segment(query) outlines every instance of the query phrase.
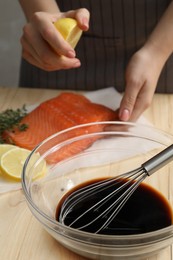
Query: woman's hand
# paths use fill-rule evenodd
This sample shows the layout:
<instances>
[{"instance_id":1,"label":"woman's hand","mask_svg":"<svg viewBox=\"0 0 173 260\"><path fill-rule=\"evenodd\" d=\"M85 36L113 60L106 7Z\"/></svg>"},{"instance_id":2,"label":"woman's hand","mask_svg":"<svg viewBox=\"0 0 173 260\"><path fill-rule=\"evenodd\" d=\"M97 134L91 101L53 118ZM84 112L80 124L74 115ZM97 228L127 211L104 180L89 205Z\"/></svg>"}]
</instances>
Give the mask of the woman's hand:
<instances>
[{"instance_id":1,"label":"woman's hand","mask_svg":"<svg viewBox=\"0 0 173 260\"><path fill-rule=\"evenodd\" d=\"M160 74L163 67L168 58L173 51L173 1L171 1L170 4L143 47L137 52L133 56L130 61L126 71L126 87L125 92L120 105L119 114L120 119L124 121L136 121L142 113L151 103Z\"/></svg>"},{"instance_id":2,"label":"woman's hand","mask_svg":"<svg viewBox=\"0 0 173 260\"><path fill-rule=\"evenodd\" d=\"M143 112L148 108L151 103L161 71L164 65L164 61L160 56L160 52L153 51L144 46L137 52L133 55L127 67L126 74L126 85L125 92L120 105L119 114L120 120L125 121L136 121Z\"/></svg>"},{"instance_id":3,"label":"woman's hand","mask_svg":"<svg viewBox=\"0 0 173 260\"><path fill-rule=\"evenodd\" d=\"M27 60L30 63L44 70L51 71L57 70L64 69L76 68L80 66L80 61L76 57L75 50L65 41L61 35L57 30L53 24L57 20L64 17L68 17L75 18L78 22L79 27L84 31L88 30L89 26L89 11L83 8L80 9L63 13L60 12L56 14L54 14L43 12L35 12L30 21L24 26L23 33L22 38L21 36L22 52L23 58Z\"/></svg>"}]
</instances>

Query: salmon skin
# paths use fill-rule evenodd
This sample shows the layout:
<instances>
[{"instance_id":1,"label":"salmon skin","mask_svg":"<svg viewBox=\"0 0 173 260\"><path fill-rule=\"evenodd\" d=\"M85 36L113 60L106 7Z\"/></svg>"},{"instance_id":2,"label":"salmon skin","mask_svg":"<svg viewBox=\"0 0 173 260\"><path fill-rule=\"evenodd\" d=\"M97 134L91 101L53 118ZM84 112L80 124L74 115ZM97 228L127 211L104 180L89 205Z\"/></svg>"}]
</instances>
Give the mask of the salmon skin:
<instances>
[{"instance_id":1,"label":"salmon skin","mask_svg":"<svg viewBox=\"0 0 173 260\"><path fill-rule=\"evenodd\" d=\"M46 101L40 104L39 106L29 113L22 119L21 124L27 124L28 128L22 132L17 129L5 133L5 137L7 141L21 147L31 150L37 146L38 144L51 135L63 130L77 125L89 123L94 122L109 121L118 120L118 113L102 105L98 104L92 102L83 95L70 92L64 92L56 97ZM63 155L61 152L61 158L58 159L56 155L56 161L61 160L66 156L71 153L73 154L77 153L76 146L74 143L72 147L68 147L68 152L63 150ZM81 129L79 132L73 131L73 135L78 136L82 134L87 131L93 132L98 130L98 125L89 129ZM89 146L94 140L88 141L79 146L79 150L82 150Z\"/></svg>"}]
</instances>

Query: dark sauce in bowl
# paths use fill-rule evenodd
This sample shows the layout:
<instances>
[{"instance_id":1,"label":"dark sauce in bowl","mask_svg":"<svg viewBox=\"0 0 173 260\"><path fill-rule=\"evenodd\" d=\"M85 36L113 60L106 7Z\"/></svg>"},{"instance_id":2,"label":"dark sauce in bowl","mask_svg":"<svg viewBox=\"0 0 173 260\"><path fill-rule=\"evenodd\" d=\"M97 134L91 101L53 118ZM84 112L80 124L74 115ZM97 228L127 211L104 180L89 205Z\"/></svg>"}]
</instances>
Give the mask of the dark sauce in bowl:
<instances>
[{"instance_id":1,"label":"dark sauce in bowl","mask_svg":"<svg viewBox=\"0 0 173 260\"><path fill-rule=\"evenodd\" d=\"M154 231L170 226L173 222L173 215L171 206L167 199L158 191L149 185L144 183L141 183L116 216L107 227L98 232L99 234L112 235L124 235L139 234ZM115 185L113 185L107 190L102 190L102 192L95 192L94 195L88 196L79 201L77 205L73 205L69 213L64 219L64 224L68 226L83 212L89 209L99 200L103 198L115 189ZM71 227L79 230L81 226L85 226L85 224L92 221L94 217L96 217L120 196L120 193L112 198L109 202L107 202L101 207L96 210L91 210L84 216L73 224ZM57 221L61 222L60 217L61 211L64 203L68 202L69 204L74 202L76 200L69 201L69 195L82 188L85 188L89 185L101 181L97 179L79 185L70 190L61 200L57 207L55 216ZM91 224L81 229L83 231L92 233L96 233L99 228L107 219L108 215L105 215L104 217L95 221ZM123 185L115 182L117 189L119 185Z\"/></svg>"}]
</instances>

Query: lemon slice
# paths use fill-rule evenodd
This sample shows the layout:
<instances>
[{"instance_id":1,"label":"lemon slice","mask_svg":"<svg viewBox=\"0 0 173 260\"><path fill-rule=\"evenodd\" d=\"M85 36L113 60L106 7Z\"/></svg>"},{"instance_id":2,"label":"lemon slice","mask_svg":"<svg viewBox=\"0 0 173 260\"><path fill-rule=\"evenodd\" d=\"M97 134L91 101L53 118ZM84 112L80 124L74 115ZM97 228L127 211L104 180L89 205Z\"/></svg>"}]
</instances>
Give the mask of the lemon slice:
<instances>
[{"instance_id":1,"label":"lemon slice","mask_svg":"<svg viewBox=\"0 0 173 260\"><path fill-rule=\"evenodd\" d=\"M71 18L62 18L58 20L54 23L54 24L57 29L61 34L66 41L73 47L71 48L75 48L82 34L82 30L78 27L77 22L75 19Z\"/></svg>"},{"instance_id":2,"label":"lemon slice","mask_svg":"<svg viewBox=\"0 0 173 260\"><path fill-rule=\"evenodd\" d=\"M15 148L10 150L5 153L1 156L0 165L2 173L8 177L12 179L19 180L21 180L21 176L24 164L27 158L31 152L30 150L25 149L17 147ZM41 160L41 161L35 169L34 172L35 175L33 177L34 179L40 177L44 175L46 171L46 162L43 160ZM39 160L40 156L38 153L32 155L30 162L27 168L27 172L29 172L30 169L33 164L38 160Z\"/></svg>"},{"instance_id":3,"label":"lemon slice","mask_svg":"<svg viewBox=\"0 0 173 260\"><path fill-rule=\"evenodd\" d=\"M15 145L7 144L0 144L0 160L2 156L5 152L6 152L12 149L16 148L16 146Z\"/></svg>"},{"instance_id":4,"label":"lemon slice","mask_svg":"<svg viewBox=\"0 0 173 260\"><path fill-rule=\"evenodd\" d=\"M0 144L0 160L1 162L1 158L4 153L12 149L16 148L16 146L8 144ZM0 168L0 175L1 173L1 166Z\"/></svg>"}]
</instances>

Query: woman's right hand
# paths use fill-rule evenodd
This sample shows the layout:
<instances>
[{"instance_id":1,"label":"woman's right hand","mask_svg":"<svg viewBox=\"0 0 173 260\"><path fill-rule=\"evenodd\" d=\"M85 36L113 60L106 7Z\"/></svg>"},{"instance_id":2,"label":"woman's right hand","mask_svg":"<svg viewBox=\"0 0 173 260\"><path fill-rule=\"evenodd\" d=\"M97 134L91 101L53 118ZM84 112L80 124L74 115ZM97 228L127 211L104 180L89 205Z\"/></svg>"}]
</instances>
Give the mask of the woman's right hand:
<instances>
[{"instance_id":1,"label":"woman's right hand","mask_svg":"<svg viewBox=\"0 0 173 260\"><path fill-rule=\"evenodd\" d=\"M24 26L23 30L23 34L21 38L22 50L22 54L23 58L33 65L47 71L52 71L64 69L76 68L80 66L80 60L76 58L76 54L74 49L65 41L61 35L57 30L53 24L56 21L61 18L68 17L74 18L78 21L78 25L83 31L87 31L89 27L89 13L87 9L81 8L82 9L74 10L63 13L52 14L44 12L37 12L33 15L31 20Z\"/></svg>"}]
</instances>

